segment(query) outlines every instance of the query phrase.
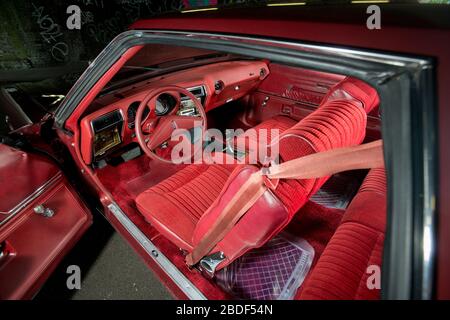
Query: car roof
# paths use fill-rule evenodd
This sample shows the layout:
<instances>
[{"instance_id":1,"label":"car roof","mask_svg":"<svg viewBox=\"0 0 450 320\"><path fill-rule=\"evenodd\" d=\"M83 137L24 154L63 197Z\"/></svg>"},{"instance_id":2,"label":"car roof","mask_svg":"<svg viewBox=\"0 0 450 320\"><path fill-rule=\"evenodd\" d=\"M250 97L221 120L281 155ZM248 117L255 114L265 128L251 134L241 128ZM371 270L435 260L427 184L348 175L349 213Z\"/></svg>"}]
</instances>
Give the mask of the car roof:
<instances>
[{"instance_id":1,"label":"car roof","mask_svg":"<svg viewBox=\"0 0 450 320\"><path fill-rule=\"evenodd\" d=\"M259 5L237 7L233 6L217 7L212 6L168 12L157 17L140 19L130 26L130 29L154 29L155 21L165 20L170 21L176 20L181 22L192 23L198 22L204 25L208 23L213 24L223 22L230 23L238 21L250 21L263 27L266 21L274 20L284 23L296 21L322 23L364 24L368 16L367 11L369 4L361 4L345 5L341 4L319 5L275 6ZM450 29L450 5L408 4L385 4L378 4L381 10L383 25L387 26L408 27L432 29ZM194 26L190 24L182 26L188 29Z\"/></svg>"}]
</instances>

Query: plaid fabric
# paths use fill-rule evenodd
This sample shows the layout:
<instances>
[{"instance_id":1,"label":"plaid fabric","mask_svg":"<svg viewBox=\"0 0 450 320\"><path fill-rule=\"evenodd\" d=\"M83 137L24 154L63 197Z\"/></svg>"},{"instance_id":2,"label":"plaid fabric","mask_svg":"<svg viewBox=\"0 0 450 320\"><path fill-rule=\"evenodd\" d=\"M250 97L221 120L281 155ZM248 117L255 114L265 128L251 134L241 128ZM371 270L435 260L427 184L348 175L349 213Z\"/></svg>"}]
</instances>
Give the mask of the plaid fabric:
<instances>
[{"instance_id":1,"label":"plaid fabric","mask_svg":"<svg viewBox=\"0 0 450 320\"><path fill-rule=\"evenodd\" d=\"M235 261L227 267L219 271L216 275L216 281L224 290L231 294L236 298L241 299L269 300L286 299L293 299L296 291L300 286L309 270L314 256L314 250L306 241L301 239L295 240L288 240L287 236L279 235L268 242L261 248L254 249Z\"/></svg>"}]
</instances>

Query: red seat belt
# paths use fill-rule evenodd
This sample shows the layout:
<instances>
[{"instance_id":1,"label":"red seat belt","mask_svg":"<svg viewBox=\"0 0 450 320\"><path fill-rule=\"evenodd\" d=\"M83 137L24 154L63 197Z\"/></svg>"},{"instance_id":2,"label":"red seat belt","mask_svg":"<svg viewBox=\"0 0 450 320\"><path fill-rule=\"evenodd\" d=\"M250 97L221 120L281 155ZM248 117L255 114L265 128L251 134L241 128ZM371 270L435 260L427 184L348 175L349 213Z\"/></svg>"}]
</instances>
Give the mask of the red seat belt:
<instances>
[{"instance_id":1,"label":"red seat belt","mask_svg":"<svg viewBox=\"0 0 450 320\"><path fill-rule=\"evenodd\" d=\"M323 177L332 175L336 173L349 170L378 168L384 166L382 146L382 140L378 140L373 142L356 146L335 149L323 152L316 153L285 162L281 164L262 169L252 174L248 180L241 187L225 207L211 228L194 248L192 252L186 256L186 261L187 265L192 266L196 264L216 246L268 188L273 187L271 183L272 179L310 179Z\"/></svg>"}]
</instances>

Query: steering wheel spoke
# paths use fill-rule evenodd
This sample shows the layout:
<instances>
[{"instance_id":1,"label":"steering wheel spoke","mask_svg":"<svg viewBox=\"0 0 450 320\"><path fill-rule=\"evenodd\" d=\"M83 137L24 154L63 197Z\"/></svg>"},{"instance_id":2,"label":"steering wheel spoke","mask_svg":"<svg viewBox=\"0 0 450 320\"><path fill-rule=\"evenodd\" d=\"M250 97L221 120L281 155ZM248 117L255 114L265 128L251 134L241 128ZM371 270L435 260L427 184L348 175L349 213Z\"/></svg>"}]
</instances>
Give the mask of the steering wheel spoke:
<instances>
[{"instance_id":1,"label":"steering wheel spoke","mask_svg":"<svg viewBox=\"0 0 450 320\"><path fill-rule=\"evenodd\" d=\"M148 135L152 134L157 126L158 124L158 119L156 118L151 119L149 116L141 125L142 131L143 134Z\"/></svg>"},{"instance_id":2,"label":"steering wheel spoke","mask_svg":"<svg viewBox=\"0 0 450 320\"><path fill-rule=\"evenodd\" d=\"M136 117L136 124L141 124L135 126L135 131L137 139L141 147L150 158L166 162L174 162L170 159L163 158L154 151L161 147L170 145L173 131L179 129L183 129L190 132L195 128L201 127L202 137L204 136L207 126L206 114L202 105L191 92L183 88L175 86L167 86L150 92L145 96L137 110ZM194 102L195 106L200 114L200 116L181 116L174 113L164 116L157 116L156 111L156 100L162 93L171 93L178 101L178 108L180 104L181 95L187 96ZM186 155L181 159L177 159L177 162L185 162L194 157L196 153L201 151L200 148L193 148L195 153ZM150 111L145 120L143 115L145 108L149 108Z\"/></svg>"}]
</instances>

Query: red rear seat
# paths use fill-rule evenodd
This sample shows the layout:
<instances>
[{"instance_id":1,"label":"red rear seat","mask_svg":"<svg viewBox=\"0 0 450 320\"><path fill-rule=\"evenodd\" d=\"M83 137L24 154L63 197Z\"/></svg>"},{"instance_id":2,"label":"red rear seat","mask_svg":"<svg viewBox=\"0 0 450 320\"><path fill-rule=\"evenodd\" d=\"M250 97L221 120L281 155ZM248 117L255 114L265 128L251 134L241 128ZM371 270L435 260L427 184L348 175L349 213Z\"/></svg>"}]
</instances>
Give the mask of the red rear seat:
<instances>
[{"instance_id":1,"label":"red rear seat","mask_svg":"<svg viewBox=\"0 0 450 320\"><path fill-rule=\"evenodd\" d=\"M371 274L367 273L367 266L374 265L381 267L386 220L386 182L384 169L372 169L367 176L357 194L349 206L340 225L331 239L306 282L300 295L300 299L380 299L380 289L369 289L366 283L368 278Z\"/></svg>"}]
</instances>

